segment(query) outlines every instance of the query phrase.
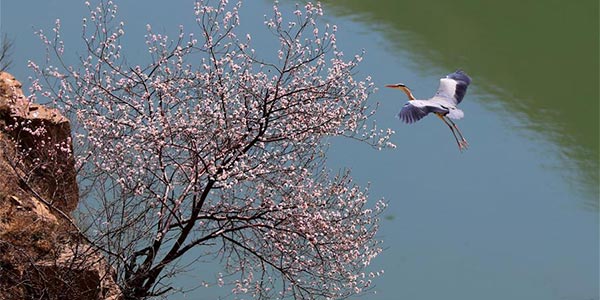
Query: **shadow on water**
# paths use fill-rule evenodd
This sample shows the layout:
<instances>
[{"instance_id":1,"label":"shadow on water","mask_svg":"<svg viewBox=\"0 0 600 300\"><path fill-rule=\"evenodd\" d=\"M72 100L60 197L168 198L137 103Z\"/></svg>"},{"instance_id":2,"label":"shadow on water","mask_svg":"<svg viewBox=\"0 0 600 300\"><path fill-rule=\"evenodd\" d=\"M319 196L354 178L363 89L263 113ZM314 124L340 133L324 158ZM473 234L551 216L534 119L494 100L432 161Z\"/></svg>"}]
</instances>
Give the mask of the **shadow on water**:
<instances>
[{"instance_id":1,"label":"shadow on water","mask_svg":"<svg viewBox=\"0 0 600 300\"><path fill-rule=\"evenodd\" d=\"M443 66L447 71L459 66L469 71L472 76L479 79L478 86L491 96L482 98L488 108L503 114L514 116L526 127L527 136L542 137L552 142L558 149L561 173L580 191L592 199L586 205L598 210L599 125L598 121L599 101L598 50L598 2L594 0L572 1L484 1L466 0L452 1L436 0L414 1L378 1L376 6L367 1L348 0L344 1L325 1L334 12L367 24L383 34L396 51L408 51L415 66L406 66L424 72Z\"/></svg>"}]
</instances>

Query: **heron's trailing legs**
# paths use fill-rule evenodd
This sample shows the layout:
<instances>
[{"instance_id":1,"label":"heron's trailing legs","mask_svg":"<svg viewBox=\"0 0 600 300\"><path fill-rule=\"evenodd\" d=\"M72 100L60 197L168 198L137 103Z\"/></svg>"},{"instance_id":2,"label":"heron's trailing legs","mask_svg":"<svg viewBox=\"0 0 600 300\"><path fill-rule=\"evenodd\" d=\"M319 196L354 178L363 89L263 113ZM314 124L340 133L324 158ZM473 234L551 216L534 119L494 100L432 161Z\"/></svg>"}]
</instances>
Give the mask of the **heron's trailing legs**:
<instances>
[{"instance_id":1,"label":"heron's trailing legs","mask_svg":"<svg viewBox=\"0 0 600 300\"><path fill-rule=\"evenodd\" d=\"M459 149L461 151L468 148L469 145L456 125L451 120L440 114L435 114L448 126L452 133L458 145ZM459 138L456 133L457 131L460 137L461 138Z\"/></svg>"},{"instance_id":2,"label":"heron's trailing legs","mask_svg":"<svg viewBox=\"0 0 600 300\"><path fill-rule=\"evenodd\" d=\"M449 118L445 117L447 121L451 122L450 123L454 128L457 132L461 140L461 142L466 149L469 145L467 141L464 137L462 133L459 129L457 125Z\"/></svg>"}]
</instances>

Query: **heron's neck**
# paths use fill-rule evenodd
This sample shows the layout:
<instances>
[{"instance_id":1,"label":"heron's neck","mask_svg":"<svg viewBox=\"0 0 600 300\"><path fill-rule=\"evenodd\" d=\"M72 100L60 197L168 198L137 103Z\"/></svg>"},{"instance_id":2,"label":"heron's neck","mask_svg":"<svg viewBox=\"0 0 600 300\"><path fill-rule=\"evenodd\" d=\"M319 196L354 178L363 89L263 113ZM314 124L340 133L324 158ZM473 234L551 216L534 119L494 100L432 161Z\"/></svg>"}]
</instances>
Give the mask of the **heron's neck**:
<instances>
[{"instance_id":1,"label":"heron's neck","mask_svg":"<svg viewBox=\"0 0 600 300\"><path fill-rule=\"evenodd\" d=\"M410 100L416 100L416 99L412 93L408 88L405 87L403 88L402 89L409 99Z\"/></svg>"}]
</instances>

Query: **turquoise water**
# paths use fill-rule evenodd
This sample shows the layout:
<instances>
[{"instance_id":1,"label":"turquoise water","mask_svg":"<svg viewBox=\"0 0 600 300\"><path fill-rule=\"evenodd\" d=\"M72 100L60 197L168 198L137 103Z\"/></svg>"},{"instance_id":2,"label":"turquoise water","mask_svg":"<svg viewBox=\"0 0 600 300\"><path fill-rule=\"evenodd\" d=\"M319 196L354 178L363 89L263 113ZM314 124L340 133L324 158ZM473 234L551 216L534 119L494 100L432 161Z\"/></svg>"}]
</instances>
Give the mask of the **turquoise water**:
<instances>
[{"instance_id":1,"label":"turquoise water","mask_svg":"<svg viewBox=\"0 0 600 300\"><path fill-rule=\"evenodd\" d=\"M338 44L348 55L366 49L366 56L359 72L371 76L380 89L370 100L380 104L376 119L379 126L394 129L397 149L377 151L359 143L331 139L328 163L332 169L350 168L357 181L365 185L370 182L372 199L385 198L390 205L381 222L380 239L384 240L385 252L374 261L373 270L384 269L386 274L375 281L376 287L359 299L532 299L581 300L598 299L598 101L598 1L506 1L482 4L477 1L378 1L377 5L356 1L325 1L326 21L339 24ZM30 73L25 66L28 58L43 59L43 48L33 34L32 26L49 31L56 17L61 17L67 45L78 45L80 21L85 12L84 5L57 1L2 1L0 30L15 39L12 73L25 84ZM406 99L401 92L383 88L383 84L401 82L410 86L417 97L428 98L437 88L438 78L461 67L472 76L473 82L461 105L466 117L457 122L472 147L460 154L448 129L439 120L430 117L410 126L400 123L394 116ZM193 22L189 1L121 3L121 13L127 24L129 43L140 44L131 53L131 59L143 60L145 24L151 23L155 31L176 32L178 24ZM270 11L269 1L254 1L245 4L242 22L254 35L254 40L268 44L269 35L259 35L264 15ZM213 278L217 268L212 263L208 269L203 265L174 282L190 287L204 278ZM217 289L201 288L172 298L209 299L228 294Z\"/></svg>"}]
</instances>

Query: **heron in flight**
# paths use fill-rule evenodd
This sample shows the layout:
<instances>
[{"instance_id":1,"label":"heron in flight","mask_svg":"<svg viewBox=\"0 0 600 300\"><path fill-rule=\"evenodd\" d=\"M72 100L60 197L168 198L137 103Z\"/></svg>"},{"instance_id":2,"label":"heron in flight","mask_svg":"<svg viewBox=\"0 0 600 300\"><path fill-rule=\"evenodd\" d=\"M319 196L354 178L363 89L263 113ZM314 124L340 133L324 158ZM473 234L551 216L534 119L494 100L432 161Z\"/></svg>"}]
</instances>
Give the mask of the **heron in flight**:
<instances>
[{"instance_id":1,"label":"heron in flight","mask_svg":"<svg viewBox=\"0 0 600 300\"><path fill-rule=\"evenodd\" d=\"M417 100L413 95L410 89L402 83L385 85L386 87L401 90L408 96L409 100L403 107L397 117L409 125L421 119L430 113L433 113L441 119L450 129L461 151L468 147L468 143L457 126L451 119L461 119L464 115L463 111L456 107L462 100L466 93L467 88L471 81L471 78L461 70L458 70L453 73L449 74L445 77L440 79L440 84L436 93L432 98L425 100Z\"/></svg>"}]
</instances>

